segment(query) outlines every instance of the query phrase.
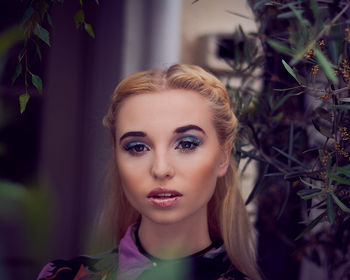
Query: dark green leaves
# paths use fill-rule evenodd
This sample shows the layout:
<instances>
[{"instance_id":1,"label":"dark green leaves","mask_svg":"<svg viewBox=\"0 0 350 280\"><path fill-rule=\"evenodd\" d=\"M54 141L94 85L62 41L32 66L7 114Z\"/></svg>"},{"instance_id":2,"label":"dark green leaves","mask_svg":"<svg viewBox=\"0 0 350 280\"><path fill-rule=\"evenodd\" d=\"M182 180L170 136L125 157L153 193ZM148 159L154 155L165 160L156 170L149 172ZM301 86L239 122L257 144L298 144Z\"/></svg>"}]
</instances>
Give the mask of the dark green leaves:
<instances>
[{"instance_id":1,"label":"dark green leaves","mask_svg":"<svg viewBox=\"0 0 350 280\"><path fill-rule=\"evenodd\" d=\"M74 18L76 27L78 28L82 27L81 26L85 21L85 14L83 10L81 9L75 14Z\"/></svg>"},{"instance_id":2,"label":"dark green leaves","mask_svg":"<svg viewBox=\"0 0 350 280\"><path fill-rule=\"evenodd\" d=\"M296 240L300 239L303 236L310 231L318 224L322 221L325 216L326 216L327 212L325 211L316 218L310 222L309 222L307 226L295 239Z\"/></svg>"},{"instance_id":3,"label":"dark green leaves","mask_svg":"<svg viewBox=\"0 0 350 280\"><path fill-rule=\"evenodd\" d=\"M342 208L340 209L345 212L350 213L350 209L342 202L340 200L335 194L331 194L333 199L334 199L334 202L340 207L338 208Z\"/></svg>"},{"instance_id":4,"label":"dark green leaves","mask_svg":"<svg viewBox=\"0 0 350 280\"><path fill-rule=\"evenodd\" d=\"M50 46L50 39L49 32L44 28L38 24L36 24L36 26L34 30L34 34L49 46Z\"/></svg>"},{"instance_id":5,"label":"dark green leaves","mask_svg":"<svg viewBox=\"0 0 350 280\"><path fill-rule=\"evenodd\" d=\"M40 94L42 93L42 81L40 77L34 74L30 74L32 75L32 84L36 87Z\"/></svg>"},{"instance_id":6,"label":"dark green leaves","mask_svg":"<svg viewBox=\"0 0 350 280\"><path fill-rule=\"evenodd\" d=\"M89 35L93 38L95 38L95 35L92 27L91 24L85 23L84 26L85 29Z\"/></svg>"},{"instance_id":7,"label":"dark green leaves","mask_svg":"<svg viewBox=\"0 0 350 280\"><path fill-rule=\"evenodd\" d=\"M326 57L324 54L323 54L324 53L317 48L314 50L317 58L317 60L325 74L334 84L338 84L338 79L335 74L333 67L333 66Z\"/></svg>"},{"instance_id":8,"label":"dark green leaves","mask_svg":"<svg viewBox=\"0 0 350 280\"><path fill-rule=\"evenodd\" d=\"M92 27L91 24L87 23L85 20L85 14L82 8L75 14L74 18L76 27L79 28L80 28L83 26L87 33L93 38L95 38L95 35Z\"/></svg>"},{"instance_id":9,"label":"dark green leaves","mask_svg":"<svg viewBox=\"0 0 350 280\"><path fill-rule=\"evenodd\" d=\"M25 110L28 102L30 98L30 96L27 92L25 93L20 95L19 98L20 113L22 114Z\"/></svg>"},{"instance_id":10,"label":"dark green leaves","mask_svg":"<svg viewBox=\"0 0 350 280\"><path fill-rule=\"evenodd\" d=\"M303 199L306 200L311 199L315 197L325 193L324 191L321 191L317 189L303 189L305 190L301 190L296 193Z\"/></svg>"},{"instance_id":11,"label":"dark green leaves","mask_svg":"<svg viewBox=\"0 0 350 280\"><path fill-rule=\"evenodd\" d=\"M301 82L298 79L292 68L289 66L287 62L285 62L282 58L282 64L283 64L285 68L288 72L298 83L300 86Z\"/></svg>"},{"instance_id":12,"label":"dark green leaves","mask_svg":"<svg viewBox=\"0 0 350 280\"><path fill-rule=\"evenodd\" d=\"M335 219L336 215L334 207L333 199L331 195L329 194L328 193L326 201L327 209L327 214L328 220L332 225Z\"/></svg>"},{"instance_id":13,"label":"dark green leaves","mask_svg":"<svg viewBox=\"0 0 350 280\"><path fill-rule=\"evenodd\" d=\"M12 77L12 80L11 81L13 85L14 83L22 72L22 64L20 63L18 63L16 67L15 71Z\"/></svg>"},{"instance_id":14,"label":"dark green leaves","mask_svg":"<svg viewBox=\"0 0 350 280\"><path fill-rule=\"evenodd\" d=\"M260 0L256 2L253 7L253 10L257 10L258 9L265 4L271 0Z\"/></svg>"},{"instance_id":15,"label":"dark green leaves","mask_svg":"<svg viewBox=\"0 0 350 280\"><path fill-rule=\"evenodd\" d=\"M270 46L280 53L292 56L293 54L292 50L290 48L279 42L274 40L268 39L267 42Z\"/></svg>"}]
</instances>

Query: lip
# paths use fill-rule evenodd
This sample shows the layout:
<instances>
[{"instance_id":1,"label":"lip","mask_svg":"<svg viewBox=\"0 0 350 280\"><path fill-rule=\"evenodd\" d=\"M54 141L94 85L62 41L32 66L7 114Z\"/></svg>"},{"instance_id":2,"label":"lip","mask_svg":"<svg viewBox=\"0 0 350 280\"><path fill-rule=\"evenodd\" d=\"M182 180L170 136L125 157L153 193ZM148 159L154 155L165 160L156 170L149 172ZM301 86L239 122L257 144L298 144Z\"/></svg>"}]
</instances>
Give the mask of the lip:
<instances>
[{"instance_id":1,"label":"lip","mask_svg":"<svg viewBox=\"0 0 350 280\"><path fill-rule=\"evenodd\" d=\"M179 192L175 190L173 190L162 188L154 188L147 196L148 200L150 201L152 205L158 208L166 208L173 207L180 200L183 195Z\"/></svg>"}]
</instances>

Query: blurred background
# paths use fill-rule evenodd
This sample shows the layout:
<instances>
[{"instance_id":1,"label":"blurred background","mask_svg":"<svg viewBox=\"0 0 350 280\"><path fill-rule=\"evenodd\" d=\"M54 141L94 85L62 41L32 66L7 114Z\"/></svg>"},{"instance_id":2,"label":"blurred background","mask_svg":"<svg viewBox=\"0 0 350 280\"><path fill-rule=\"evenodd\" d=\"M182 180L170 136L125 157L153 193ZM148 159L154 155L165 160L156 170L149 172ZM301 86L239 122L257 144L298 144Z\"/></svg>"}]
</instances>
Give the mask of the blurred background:
<instances>
[{"instance_id":1,"label":"blurred background","mask_svg":"<svg viewBox=\"0 0 350 280\"><path fill-rule=\"evenodd\" d=\"M281 65L281 56L271 50L266 60L267 70L256 64L248 79L246 68L250 61L241 60L241 71L233 64L239 52L246 53L247 44L256 51L255 59L264 48L256 39L265 39L257 33L263 29L267 33L272 30L282 31L288 25L283 20L274 25L270 17L276 17L276 10L268 10L268 19L251 11L270 1L222 0L98 0L37 0L33 1L1 0L0 5L0 279L35 279L42 266L50 260L59 258L68 259L77 255L94 251L93 241L97 215L100 208L106 173L111 155L108 132L102 127L102 119L107 110L112 92L119 81L131 73L152 68L165 68L177 62L197 64L215 73L231 90L245 86L245 92L255 93L267 88L267 80L274 82L276 87L285 86L293 79ZM305 241L294 242L294 238L304 229L299 223L304 217L305 208L295 194L289 196L290 187L281 190L277 181L268 181L264 196L249 203L249 209L258 231L257 238L260 265L267 279L349 279L345 278L327 278L318 255L312 251L307 258ZM262 179L256 182L257 174L266 175L269 168L253 163L246 166L242 158L244 173L243 191L245 199L252 200L251 190L255 194L261 191ZM278 129L266 136L266 145L288 142L288 128L285 135ZM305 103L299 97L284 109L287 113L302 117L298 113ZM272 113L271 117L280 121L283 115ZM288 82L282 84L283 75ZM256 34L249 38L244 34ZM267 98L271 106L273 99ZM30 39L27 34L34 34Z\"/></svg>"}]
</instances>

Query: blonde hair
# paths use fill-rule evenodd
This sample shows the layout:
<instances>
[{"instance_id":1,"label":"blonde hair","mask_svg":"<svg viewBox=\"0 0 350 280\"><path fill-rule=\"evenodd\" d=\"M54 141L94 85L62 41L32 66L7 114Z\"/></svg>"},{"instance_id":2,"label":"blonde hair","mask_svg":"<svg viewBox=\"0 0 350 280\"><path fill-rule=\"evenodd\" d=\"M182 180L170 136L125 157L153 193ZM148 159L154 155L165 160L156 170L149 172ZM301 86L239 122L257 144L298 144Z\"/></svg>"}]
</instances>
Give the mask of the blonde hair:
<instances>
[{"instance_id":1,"label":"blonde hair","mask_svg":"<svg viewBox=\"0 0 350 280\"><path fill-rule=\"evenodd\" d=\"M119 110L126 98L130 95L163 91L167 89L180 89L194 91L205 97L213 112L213 121L220 144L225 149L231 149L236 135L237 120L231 109L229 96L223 84L215 77L197 66L192 65L176 64L165 70L151 70L134 74L123 80L116 88L112 96L112 103L102 123L110 130L113 153L113 158L111 163L109 175L112 182L107 193L105 205L101 216L103 225L108 225L118 244L121 238L125 233L128 226L139 219L140 215L129 203L122 189L115 158L116 154L115 150L116 146L115 131L116 118ZM238 175L234 159L231 157L229 167L225 176L218 178L214 194L208 204L208 222L210 235L222 238L229 258L234 266L253 280L261 279L256 265L255 254L255 248L253 240L253 230L242 198L238 188Z\"/></svg>"}]
</instances>

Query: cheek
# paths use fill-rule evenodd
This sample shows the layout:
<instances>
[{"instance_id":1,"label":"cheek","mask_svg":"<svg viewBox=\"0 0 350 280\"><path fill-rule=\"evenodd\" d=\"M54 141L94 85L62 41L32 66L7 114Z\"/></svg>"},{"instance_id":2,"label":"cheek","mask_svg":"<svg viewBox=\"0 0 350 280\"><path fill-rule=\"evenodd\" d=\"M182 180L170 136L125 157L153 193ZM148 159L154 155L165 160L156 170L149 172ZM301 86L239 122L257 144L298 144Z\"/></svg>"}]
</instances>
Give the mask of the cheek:
<instances>
[{"instance_id":1,"label":"cheek","mask_svg":"<svg viewBox=\"0 0 350 280\"><path fill-rule=\"evenodd\" d=\"M184 166L183 172L186 172L186 176L189 182L193 188L197 188L201 192L205 191L209 193L213 192L215 188L217 177L217 171L218 167L216 155L205 154L207 155L199 157L193 161L189 164Z\"/></svg>"},{"instance_id":2,"label":"cheek","mask_svg":"<svg viewBox=\"0 0 350 280\"><path fill-rule=\"evenodd\" d=\"M125 194L131 204L135 207L133 201L143 192L142 188L142 184L144 180L145 176L144 164L140 164L140 162L134 162L129 160L129 161L125 159L121 156L120 158L117 158L117 167L119 171L120 180Z\"/></svg>"}]
</instances>

